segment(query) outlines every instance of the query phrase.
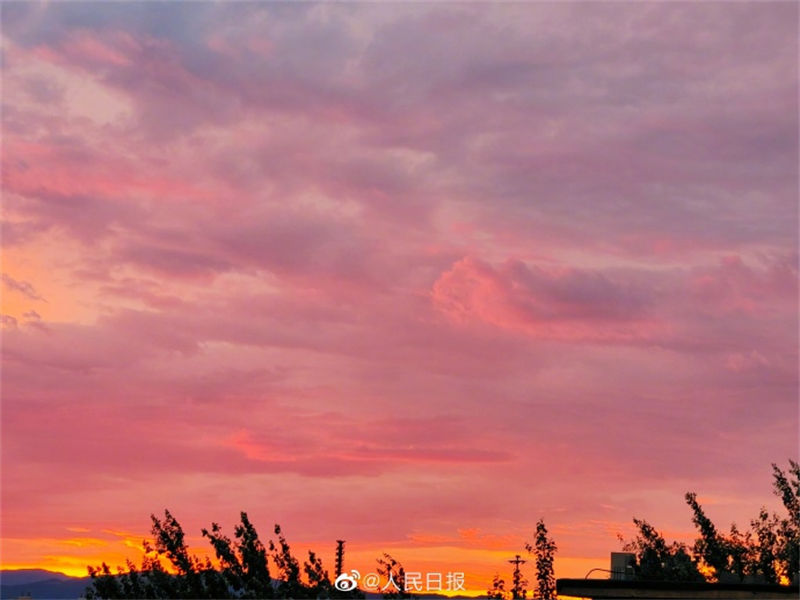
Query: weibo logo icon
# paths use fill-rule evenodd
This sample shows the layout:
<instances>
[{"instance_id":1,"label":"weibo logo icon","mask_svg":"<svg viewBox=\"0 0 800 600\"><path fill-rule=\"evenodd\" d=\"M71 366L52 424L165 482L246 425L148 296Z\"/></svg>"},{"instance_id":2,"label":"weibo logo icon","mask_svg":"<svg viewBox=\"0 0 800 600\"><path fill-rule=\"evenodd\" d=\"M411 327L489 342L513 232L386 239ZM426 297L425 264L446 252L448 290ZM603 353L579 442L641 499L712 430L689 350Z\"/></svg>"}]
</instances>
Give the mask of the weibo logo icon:
<instances>
[{"instance_id":1,"label":"weibo logo icon","mask_svg":"<svg viewBox=\"0 0 800 600\"><path fill-rule=\"evenodd\" d=\"M360 573L356 570L351 570L350 574L346 573L339 574L334 583L334 587L338 590L347 592L353 590L357 587L357 582L360 578Z\"/></svg>"}]
</instances>

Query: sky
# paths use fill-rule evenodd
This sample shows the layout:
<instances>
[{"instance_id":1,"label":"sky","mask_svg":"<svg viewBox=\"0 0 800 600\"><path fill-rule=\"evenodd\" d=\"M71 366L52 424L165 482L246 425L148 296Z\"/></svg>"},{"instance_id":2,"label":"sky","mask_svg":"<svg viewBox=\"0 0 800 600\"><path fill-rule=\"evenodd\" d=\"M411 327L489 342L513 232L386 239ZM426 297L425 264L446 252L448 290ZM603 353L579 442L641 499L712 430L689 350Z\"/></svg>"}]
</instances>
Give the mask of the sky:
<instances>
[{"instance_id":1,"label":"sky","mask_svg":"<svg viewBox=\"0 0 800 600\"><path fill-rule=\"evenodd\" d=\"M4 3L2 5L2 567L41 567L82 575L88 563L138 561L151 514L169 508L187 530L192 547L204 548L199 529L218 521L229 534L244 509L265 539L278 522L295 549L319 551L330 569L335 539L347 539L346 566L368 572L386 551L412 571L467 572L469 589L486 589L495 570L504 573L543 517L558 546L557 577L581 577L621 548L615 534L632 535L632 517L646 518L670 538L692 540L691 515L682 494L693 490L719 526L746 525L762 505L773 506L770 463L785 464L798 453L798 5L792 2L602 3Z\"/></svg>"}]
</instances>

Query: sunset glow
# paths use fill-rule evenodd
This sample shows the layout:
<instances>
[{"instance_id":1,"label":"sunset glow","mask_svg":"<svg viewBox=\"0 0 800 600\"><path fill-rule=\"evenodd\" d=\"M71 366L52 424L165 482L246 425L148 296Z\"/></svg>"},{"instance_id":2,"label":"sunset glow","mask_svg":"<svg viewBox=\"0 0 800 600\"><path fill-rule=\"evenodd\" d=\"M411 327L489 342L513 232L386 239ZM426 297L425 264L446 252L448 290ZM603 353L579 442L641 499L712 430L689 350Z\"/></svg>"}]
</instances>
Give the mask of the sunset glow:
<instances>
[{"instance_id":1,"label":"sunset glow","mask_svg":"<svg viewBox=\"0 0 800 600\"><path fill-rule=\"evenodd\" d=\"M691 540L695 532L682 494L695 490L715 523L746 525L762 505L775 508L770 464L798 456L798 5L794 3L147 3L32 3L2 5L2 274L2 568L40 568L84 576L87 564L140 562L151 513L173 512L198 555L210 551L199 531L217 521L229 535L244 510L266 540L278 522L298 556L313 548L332 572L336 539L347 539L346 567L370 571L385 551L414 571L464 571L470 594L484 593L496 571L505 576L542 517L558 545L556 576L582 577L621 548L616 534L632 535L632 517L646 518L670 539Z\"/></svg>"}]
</instances>

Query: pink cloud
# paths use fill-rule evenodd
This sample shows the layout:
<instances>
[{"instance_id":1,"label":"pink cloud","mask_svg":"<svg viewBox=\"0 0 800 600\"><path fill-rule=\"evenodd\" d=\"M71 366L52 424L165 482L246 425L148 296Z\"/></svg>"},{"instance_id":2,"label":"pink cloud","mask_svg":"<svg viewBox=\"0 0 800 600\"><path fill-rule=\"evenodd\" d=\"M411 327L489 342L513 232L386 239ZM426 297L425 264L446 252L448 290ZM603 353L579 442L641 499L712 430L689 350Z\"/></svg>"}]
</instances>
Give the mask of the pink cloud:
<instances>
[{"instance_id":1,"label":"pink cloud","mask_svg":"<svg viewBox=\"0 0 800 600\"><path fill-rule=\"evenodd\" d=\"M79 62L92 66L109 66L115 68L130 66L133 61L126 55L137 50L139 45L133 37L126 32L117 32L107 37L111 38L108 43L98 39L92 31L74 31L60 48L62 60L67 64Z\"/></svg>"},{"instance_id":2,"label":"pink cloud","mask_svg":"<svg viewBox=\"0 0 800 600\"><path fill-rule=\"evenodd\" d=\"M109 5L90 13L71 3L4 9L3 247L8 299L3 302L3 538L30 534L48 540L67 527L140 531L150 513L169 505L195 530L245 509L261 524L279 521L303 540L347 538L363 552L402 547L512 550L541 515L553 526L568 557L618 548L614 532L636 514L683 533L689 520L680 497L687 487L733 501L715 505L716 517L744 522L770 497L768 465L797 450L797 7L738 4L591 6L549 5L461 6L211 5Z\"/></svg>"},{"instance_id":3,"label":"pink cloud","mask_svg":"<svg viewBox=\"0 0 800 600\"><path fill-rule=\"evenodd\" d=\"M569 269L554 270L530 269L520 261L507 261L498 269L466 257L442 275L433 286L432 297L435 306L447 314L463 322L476 318L507 329L520 329L531 335L547 339L554 339L636 343L667 331L668 327L653 316L649 310L649 290L626 283L620 284L599 273Z\"/></svg>"}]
</instances>

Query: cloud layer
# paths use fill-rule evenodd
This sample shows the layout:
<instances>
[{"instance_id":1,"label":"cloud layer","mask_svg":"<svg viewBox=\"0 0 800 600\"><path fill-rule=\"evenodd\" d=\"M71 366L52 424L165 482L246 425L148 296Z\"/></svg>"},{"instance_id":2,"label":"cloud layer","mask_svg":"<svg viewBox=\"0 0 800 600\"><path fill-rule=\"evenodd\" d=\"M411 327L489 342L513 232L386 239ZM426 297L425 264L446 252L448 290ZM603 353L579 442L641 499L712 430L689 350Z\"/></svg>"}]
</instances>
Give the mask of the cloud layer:
<instances>
[{"instance_id":1,"label":"cloud layer","mask_svg":"<svg viewBox=\"0 0 800 600\"><path fill-rule=\"evenodd\" d=\"M492 552L517 551L540 515L556 531L569 576L618 547L613 534L636 514L684 536L690 527L681 494L690 488L710 497L712 516L744 522L769 500L769 463L796 454L798 371L797 220L797 6L790 3L425 5L218 4L8 4L3 18L3 561L74 570L88 558L132 548L102 529L143 534L148 514L167 505L193 529L249 511L265 531L276 519L297 539L321 545L345 535L364 556L394 548L450 571L454 561L500 560ZM76 540L75 527L100 544L64 542L58 552L42 540Z\"/></svg>"}]
</instances>

